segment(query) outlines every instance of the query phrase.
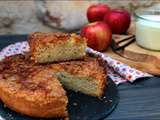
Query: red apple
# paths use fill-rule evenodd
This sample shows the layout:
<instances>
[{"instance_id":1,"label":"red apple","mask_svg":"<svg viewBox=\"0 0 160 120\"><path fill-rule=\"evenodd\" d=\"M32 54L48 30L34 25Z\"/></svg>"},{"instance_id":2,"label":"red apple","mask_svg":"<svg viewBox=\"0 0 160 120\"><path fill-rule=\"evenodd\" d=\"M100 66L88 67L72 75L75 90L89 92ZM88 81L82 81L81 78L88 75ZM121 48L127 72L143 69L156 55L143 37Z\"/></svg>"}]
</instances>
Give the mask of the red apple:
<instances>
[{"instance_id":1,"label":"red apple","mask_svg":"<svg viewBox=\"0 0 160 120\"><path fill-rule=\"evenodd\" d=\"M98 51L102 51L108 48L110 44L112 39L112 35L111 31L109 27L106 23L102 22L98 21L100 22L96 22L90 23L82 28L81 31L81 36L86 38L87 40L87 45L92 48Z\"/></svg>"},{"instance_id":2,"label":"red apple","mask_svg":"<svg viewBox=\"0 0 160 120\"><path fill-rule=\"evenodd\" d=\"M131 20L130 14L125 10L119 9L115 9L113 10L109 13L104 16L104 22L106 22L110 27L112 31L112 33L119 34L125 33L129 27Z\"/></svg>"},{"instance_id":3,"label":"red apple","mask_svg":"<svg viewBox=\"0 0 160 120\"><path fill-rule=\"evenodd\" d=\"M100 4L95 4L90 6L87 10L87 17L89 22L99 21L103 21L104 15L108 13L109 11L110 13L110 9L106 4L102 4L98 3Z\"/></svg>"}]
</instances>

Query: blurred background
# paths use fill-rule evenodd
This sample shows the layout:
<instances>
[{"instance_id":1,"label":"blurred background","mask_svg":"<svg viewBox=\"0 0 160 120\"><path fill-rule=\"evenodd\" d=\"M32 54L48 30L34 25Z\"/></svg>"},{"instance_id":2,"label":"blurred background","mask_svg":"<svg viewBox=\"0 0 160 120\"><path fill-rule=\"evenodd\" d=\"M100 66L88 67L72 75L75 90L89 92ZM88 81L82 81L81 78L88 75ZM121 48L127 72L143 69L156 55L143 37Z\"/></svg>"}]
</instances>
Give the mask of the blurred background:
<instances>
[{"instance_id":1,"label":"blurred background","mask_svg":"<svg viewBox=\"0 0 160 120\"><path fill-rule=\"evenodd\" d=\"M160 0L87 0L56 0L52 0L54 1L48 0L20 0L22 1L16 0L10 0L5 1L1 0L0 3L0 34L26 34L31 32L40 31L46 32L53 31L60 31L75 32L81 28L81 26L82 26L88 22L86 16L86 11L89 5L93 4L94 3L106 3L112 7L113 8L124 8L128 10L129 12L133 14L134 10L141 7L148 7L159 4Z\"/></svg>"}]
</instances>

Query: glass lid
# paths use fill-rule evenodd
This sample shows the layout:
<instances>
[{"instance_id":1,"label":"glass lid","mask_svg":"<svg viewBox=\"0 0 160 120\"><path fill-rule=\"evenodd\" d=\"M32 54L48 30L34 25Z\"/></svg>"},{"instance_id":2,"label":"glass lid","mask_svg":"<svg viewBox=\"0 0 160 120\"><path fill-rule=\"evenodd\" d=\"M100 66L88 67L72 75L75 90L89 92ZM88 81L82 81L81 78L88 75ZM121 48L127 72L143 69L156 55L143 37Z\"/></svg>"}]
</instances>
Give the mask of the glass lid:
<instances>
[{"instance_id":1,"label":"glass lid","mask_svg":"<svg viewBox=\"0 0 160 120\"><path fill-rule=\"evenodd\" d=\"M136 10L135 11L135 16L142 19L154 22L160 22L160 7L151 7L149 8L140 8Z\"/></svg>"}]
</instances>

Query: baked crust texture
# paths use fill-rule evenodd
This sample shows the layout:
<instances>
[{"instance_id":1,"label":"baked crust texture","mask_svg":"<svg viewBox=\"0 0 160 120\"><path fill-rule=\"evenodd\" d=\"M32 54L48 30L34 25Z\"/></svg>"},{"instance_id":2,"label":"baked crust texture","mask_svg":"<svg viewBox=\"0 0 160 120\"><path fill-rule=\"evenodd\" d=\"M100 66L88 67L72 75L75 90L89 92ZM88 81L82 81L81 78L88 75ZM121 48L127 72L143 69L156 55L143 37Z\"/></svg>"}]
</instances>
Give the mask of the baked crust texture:
<instances>
[{"instance_id":1,"label":"baked crust texture","mask_svg":"<svg viewBox=\"0 0 160 120\"><path fill-rule=\"evenodd\" d=\"M26 58L22 55L18 55L14 56L8 57L1 62L0 63L0 99L10 108L15 111L29 116L38 117L63 117L67 116L66 105L67 107L68 100L65 92L57 78L53 77L52 70L46 67L39 65L33 64L35 63L31 61Z\"/></svg>"},{"instance_id":2,"label":"baked crust texture","mask_svg":"<svg viewBox=\"0 0 160 120\"><path fill-rule=\"evenodd\" d=\"M29 36L29 40L30 52L32 60L33 60L38 63L43 63L54 62L65 61L70 60L81 59L86 55L85 50L87 46L86 39L81 37L80 36L75 34L57 33L47 33L35 32L37 33L33 33Z\"/></svg>"}]
</instances>

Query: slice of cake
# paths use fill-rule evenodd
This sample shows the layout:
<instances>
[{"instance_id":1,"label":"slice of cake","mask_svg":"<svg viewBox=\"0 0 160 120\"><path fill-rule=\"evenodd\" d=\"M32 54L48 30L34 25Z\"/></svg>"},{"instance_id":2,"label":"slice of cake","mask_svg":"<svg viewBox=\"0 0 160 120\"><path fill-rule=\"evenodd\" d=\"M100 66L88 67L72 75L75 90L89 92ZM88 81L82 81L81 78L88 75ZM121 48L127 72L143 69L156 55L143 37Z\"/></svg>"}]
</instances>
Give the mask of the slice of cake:
<instances>
[{"instance_id":1,"label":"slice of cake","mask_svg":"<svg viewBox=\"0 0 160 120\"><path fill-rule=\"evenodd\" d=\"M38 32L31 34L29 37L29 41L31 57L35 62L42 63L55 62L60 61L64 61L71 60L80 59L84 58L85 54L86 54L85 51L87 45L85 39L75 34L71 34L71 35L63 33L43 33Z\"/></svg>"},{"instance_id":2,"label":"slice of cake","mask_svg":"<svg viewBox=\"0 0 160 120\"><path fill-rule=\"evenodd\" d=\"M36 65L31 61L25 58L25 56L21 55L16 55L14 56L8 57L1 62L0 63L0 99L4 102L6 106L15 111L29 116L36 117L48 118L53 117L66 117L67 115L67 107L68 99L66 95L65 91L59 81L56 77L53 77L53 70L50 69L44 66Z\"/></svg>"},{"instance_id":3,"label":"slice of cake","mask_svg":"<svg viewBox=\"0 0 160 120\"><path fill-rule=\"evenodd\" d=\"M85 94L93 96L100 97L103 95L104 91L106 85L107 77L106 71L103 65L104 65L104 63L101 59L89 57L87 57L83 60L79 60L75 61L66 62L55 64L50 65L58 78L62 84L65 88L70 89L74 91L78 91Z\"/></svg>"}]
</instances>

